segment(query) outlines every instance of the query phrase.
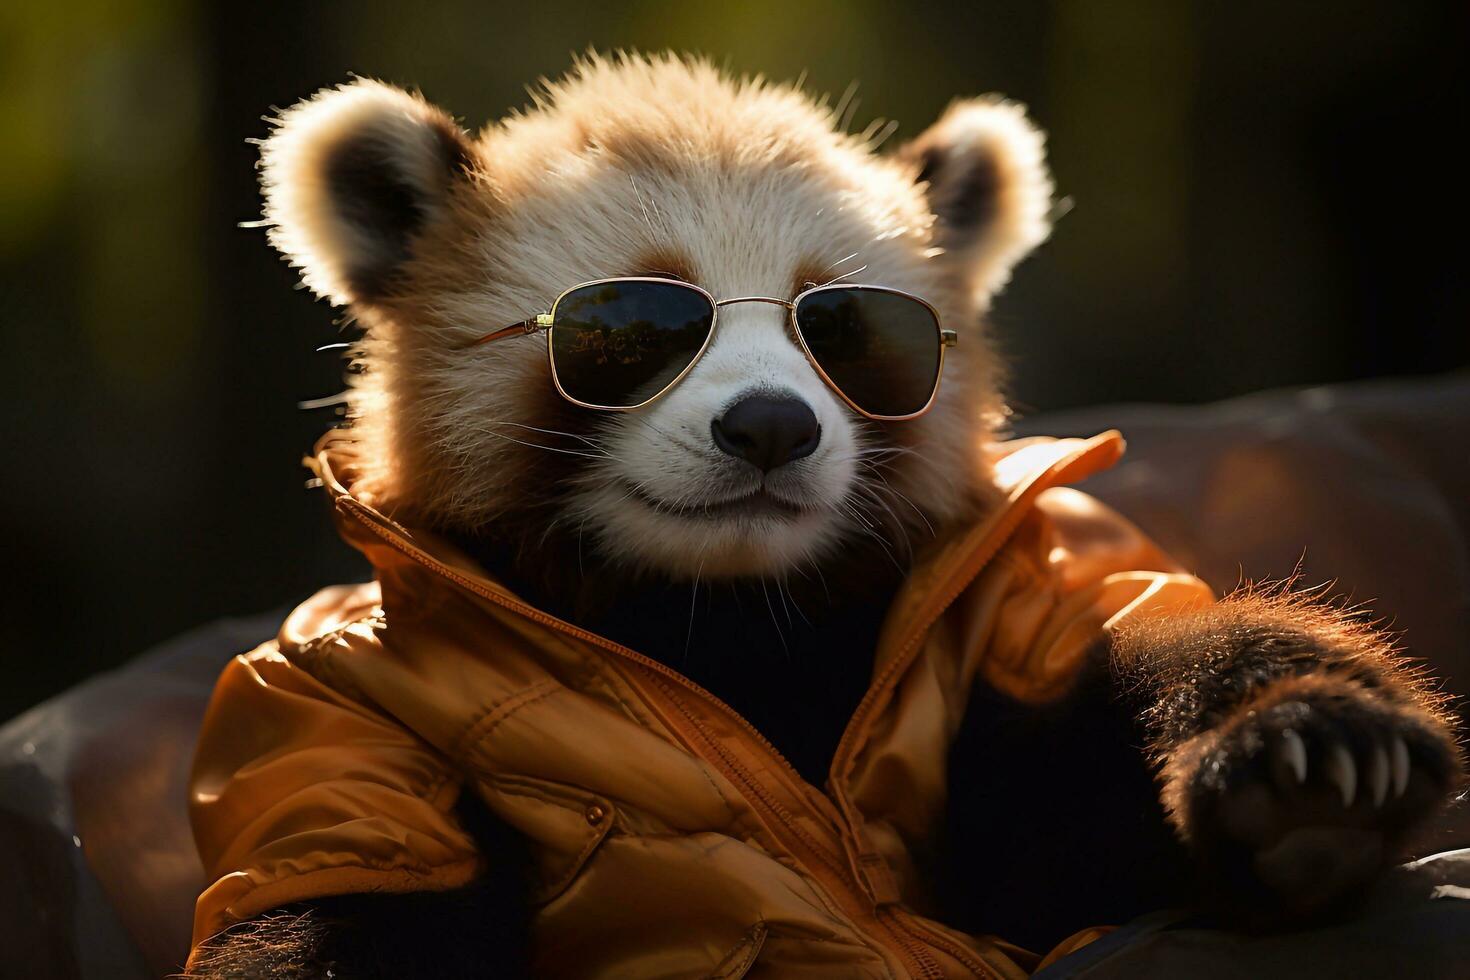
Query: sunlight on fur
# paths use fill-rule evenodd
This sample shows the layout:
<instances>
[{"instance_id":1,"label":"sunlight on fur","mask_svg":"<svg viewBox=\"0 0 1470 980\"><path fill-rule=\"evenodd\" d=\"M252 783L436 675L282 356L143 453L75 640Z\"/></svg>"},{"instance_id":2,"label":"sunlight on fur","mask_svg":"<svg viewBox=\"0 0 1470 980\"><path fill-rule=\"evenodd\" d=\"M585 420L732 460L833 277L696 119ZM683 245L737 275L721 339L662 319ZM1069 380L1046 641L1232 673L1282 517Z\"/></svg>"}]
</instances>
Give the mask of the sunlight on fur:
<instances>
[{"instance_id":1,"label":"sunlight on fur","mask_svg":"<svg viewBox=\"0 0 1470 980\"><path fill-rule=\"evenodd\" d=\"M780 576L820 559L852 536L877 536L895 553L974 509L989 487L981 452L1001 414L998 371L980 317L1016 262L1047 235L1052 193L1039 135L1016 106L992 98L958 103L935 126L892 156L839 129L833 109L794 87L725 76L707 63L670 57L605 59L594 55L538 94L535 107L469 135L418 97L367 79L329 90L283 114L263 149L262 177L272 240L319 296L350 307L360 328L349 402L353 438L363 445L357 489L387 511L438 528L570 534L605 558L678 577ZM962 337L947 363L937 405L926 417L896 426L863 421L826 388L792 342L779 307L734 307L722 314L714 343L686 381L650 410L623 417L570 411L549 395L543 344L533 337L463 352L466 340L546 309L560 290L588 279L662 271L672 264L717 296L792 296L810 283L849 281L898 287L931 300ZM758 390L795 395L815 411L823 434L817 453L768 475L766 490L803 507L796 517L692 517L684 509L759 489L758 476L710 444L709 421L742 396ZM333 195L357 160L371 160L392 175L346 203ZM398 207L393 235L361 214L374 201Z\"/></svg>"}]
</instances>

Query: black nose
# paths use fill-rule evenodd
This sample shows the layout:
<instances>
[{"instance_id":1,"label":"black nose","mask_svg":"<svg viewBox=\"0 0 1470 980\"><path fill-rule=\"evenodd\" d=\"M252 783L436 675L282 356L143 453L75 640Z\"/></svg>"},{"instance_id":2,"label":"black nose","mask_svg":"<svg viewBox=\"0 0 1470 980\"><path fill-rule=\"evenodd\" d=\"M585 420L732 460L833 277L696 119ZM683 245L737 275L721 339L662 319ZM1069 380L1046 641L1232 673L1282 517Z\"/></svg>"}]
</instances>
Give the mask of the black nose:
<instances>
[{"instance_id":1,"label":"black nose","mask_svg":"<svg viewBox=\"0 0 1470 980\"><path fill-rule=\"evenodd\" d=\"M715 444L727 454L745 459L764 472L768 472L786 463L810 455L818 446L821 434L818 420L810 407L804 402L792 396L777 397L754 395L743 399L728 410L723 417L712 422L711 428Z\"/></svg>"}]
</instances>

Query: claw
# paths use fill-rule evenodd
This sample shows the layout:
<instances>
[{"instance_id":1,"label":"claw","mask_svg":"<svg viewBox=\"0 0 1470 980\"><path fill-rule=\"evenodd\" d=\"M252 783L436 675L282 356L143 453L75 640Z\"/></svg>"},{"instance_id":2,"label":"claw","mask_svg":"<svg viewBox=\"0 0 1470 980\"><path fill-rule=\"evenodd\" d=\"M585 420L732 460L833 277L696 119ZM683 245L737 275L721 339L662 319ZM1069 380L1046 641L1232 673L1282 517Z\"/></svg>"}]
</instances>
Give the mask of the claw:
<instances>
[{"instance_id":1,"label":"claw","mask_svg":"<svg viewBox=\"0 0 1470 980\"><path fill-rule=\"evenodd\" d=\"M1325 763L1327 780L1339 788L1342 798L1344 808L1351 807L1356 793L1357 774L1356 767L1352 757L1342 745L1336 743L1328 751Z\"/></svg>"},{"instance_id":2,"label":"claw","mask_svg":"<svg viewBox=\"0 0 1470 980\"><path fill-rule=\"evenodd\" d=\"M1277 748L1278 755L1290 768L1298 784L1305 783L1307 772L1307 756L1304 744L1300 736L1294 730L1286 729L1281 734L1279 744Z\"/></svg>"},{"instance_id":3,"label":"claw","mask_svg":"<svg viewBox=\"0 0 1470 980\"><path fill-rule=\"evenodd\" d=\"M1392 784L1394 797L1401 797L1407 786L1410 768L1410 762L1408 750L1403 739L1396 736L1391 745Z\"/></svg>"},{"instance_id":4,"label":"claw","mask_svg":"<svg viewBox=\"0 0 1470 980\"><path fill-rule=\"evenodd\" d=\"M1368 762L1367 773L1367 781L1370 788L1374 807L1378 808L1382 806L1386 798L1390 779L1390 764L1387 754L1381 745L1375 744Z\"/></svg>"}]
</instances>

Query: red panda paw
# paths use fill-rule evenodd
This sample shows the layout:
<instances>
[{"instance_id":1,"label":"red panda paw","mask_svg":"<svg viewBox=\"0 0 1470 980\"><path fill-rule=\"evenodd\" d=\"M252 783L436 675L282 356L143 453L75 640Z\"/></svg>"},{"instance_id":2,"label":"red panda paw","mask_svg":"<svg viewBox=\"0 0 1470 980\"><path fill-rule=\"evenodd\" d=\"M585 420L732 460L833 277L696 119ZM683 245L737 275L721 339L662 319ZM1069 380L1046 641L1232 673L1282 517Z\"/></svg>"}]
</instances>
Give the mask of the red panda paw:
<instances>
[{"instance_id":1,"label":"red panda paw","mask_svg":"<svg viewBox=\"0 0 1470 980\"><path fill-rule=\"evenodd\" d=\"M1406 834L1446 800L1460 777L1460 759L1447 727L1432 711L1390 700L1352 680L1321 674L1280 680L1219 725L1182 745L1165 766L1165 798L1175 821L1200 858L1209 884L1232 896L1258 899L1257 910L1268 916L1308 917L1331 911L1359 893L1398 853Z\"/></svg>"}]
</instances>

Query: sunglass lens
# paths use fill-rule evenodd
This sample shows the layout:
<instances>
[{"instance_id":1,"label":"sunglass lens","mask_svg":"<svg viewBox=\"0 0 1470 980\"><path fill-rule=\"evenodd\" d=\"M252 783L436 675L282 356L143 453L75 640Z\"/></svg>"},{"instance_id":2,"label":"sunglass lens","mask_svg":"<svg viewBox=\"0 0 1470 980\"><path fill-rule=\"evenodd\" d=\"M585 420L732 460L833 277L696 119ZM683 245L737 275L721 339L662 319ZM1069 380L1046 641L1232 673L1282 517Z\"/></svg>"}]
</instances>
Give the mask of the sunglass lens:
<instances>
[{"instance_id":1,"label":"sunglass lens","mask_svg":"<svg viewBox=\"0 0 1470 980\"><path fill-rule=\"evenodd\" d=\"M594 406L613 408L634 407L655 397L678 378L703 349L712 328L715 311L708 297L696 289L672 282L616 280L582 286L564 295L556 305L551 334L552 363L562 390L573 399Z\"/></svg>"},{"instance_id":2,"label":"sunglass lens","mask_svg":"<svg viewBox=\"0 0 1470 980\"><path fill-rule=\"evenodd\" d=\"M927 407L937 386L941 361L940 326L936 315L928 306L912 297L882 289L842 287L817 291L801 299L796 310L797 326L814 360L848 399L864 411L876 416L899 417L914 415Z\"/></svg>"}]
</instances>

